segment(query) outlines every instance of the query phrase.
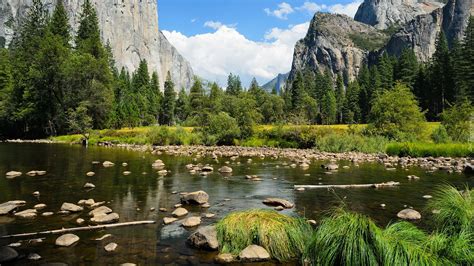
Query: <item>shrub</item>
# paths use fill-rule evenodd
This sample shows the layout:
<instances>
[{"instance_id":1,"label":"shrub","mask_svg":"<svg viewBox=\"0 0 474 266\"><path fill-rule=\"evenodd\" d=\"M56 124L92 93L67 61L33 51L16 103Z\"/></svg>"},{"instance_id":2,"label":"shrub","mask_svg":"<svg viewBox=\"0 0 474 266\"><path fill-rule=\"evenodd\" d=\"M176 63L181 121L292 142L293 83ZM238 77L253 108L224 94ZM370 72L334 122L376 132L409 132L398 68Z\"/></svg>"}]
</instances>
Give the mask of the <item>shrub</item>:
<instances>
[{"instance_id":1,"label":"shrub","mask_svg":"<svg viewBox=\"0 0 474 266\"><path fill-rule=\"evenodd\" d=\"M332 152L336 153L341 152L359 152L370 153L385 152L386 147L388 140L381 136L375 136L371 137L354 134L329 134L331 135L320 137L317 141L316 147L319 151L326 152Z\"/></svg>"},{"instance_id":2,"label":"shrub","mask_svg":"<svg viewBox=\"0 0 474 266\"><path fill-rule=\"evenodd\" d=\"M441 115L442 120L442 124L453 141L466 142L470 141L471 133L471 129L472 121L474 113L474 108L469 101L464 101L453 106L449 109L444 111Z\"/></svg>"},{"instance_id":3,"label":"shrub","mask_svg":"<svg viewBox=\"0 0 474 266\"><path fill-rule=\"evenodd\" d=\"M240 138L240 130L237 122L235 118L230 117L227 113L222 112L216 115L211 115L209 118L208 125L203 128L206 140L204 142L209 145L215 145L213 144L224 145L231 145L234 143L234 139Z\"/></svg>"},{"instance_id":4,"label":"shrub","mask_svg":"<svg viewBox=\"0 0 474 266\"><path fill-rule=\"evenodd\" d=\"M237 255L249 245L254 244L262 246L270 253L271 257L280 261L287 261L293 259L300 258L305 248L311 232L311 226L304 220L283 215L271 210L250 210L246 211L231 213L217 223L217 235L222 253L231 253Z\"/></svg>"},{"instance_id":5,"label":"shrub","mask_svg":"<svg viewBox=\"0 0 474 266\"><path fill-rule=\"evenodd\" d=\"M386 149L386 153L392 156L397 156L404 157L408 156L415 157L427 157L431 156L436 157L444 156L449 157L470 157L474 156L474 152L472 148L472 144L465 144L453 143L441 144L425 143L419 142L421 143L389 143Z\"/></svg>"},{"instance_id":6,"label":"shrub","mask_svg":"<svg viewBox=\"0 0 474 266\"><path fill-rule=\"evenodd\" d=\"M451 141L446 129L443 125L440 125L431 135L432 140L436 143L447 143Z\"/></svg>"},{"instance_id":7,"label":"shrub","mask_svg":"<svg viewBox=\"0 0 474 266\"><path fill-rule=\"evenodd\" d=\"M405 85L397 84L393 90L387 90L375 99L370 115L371 124L369 126L369 132L400 141L420 139L424 131L424 125L425 119L412 92Z\"/></svg>"}]
</instances>

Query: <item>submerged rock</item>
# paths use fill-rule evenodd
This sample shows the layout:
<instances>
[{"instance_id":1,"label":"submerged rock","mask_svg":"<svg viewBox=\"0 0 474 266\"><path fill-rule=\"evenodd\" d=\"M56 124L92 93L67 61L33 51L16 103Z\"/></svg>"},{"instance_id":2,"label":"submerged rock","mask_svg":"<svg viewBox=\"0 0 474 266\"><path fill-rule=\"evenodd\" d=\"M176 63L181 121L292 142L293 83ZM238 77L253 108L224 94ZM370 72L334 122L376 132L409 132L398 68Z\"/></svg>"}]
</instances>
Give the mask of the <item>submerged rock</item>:
<instances>
[{"instance_id":1,"label":"submerged rock","mask_svg":"<svg viewBox=\"0 0 474 266\"><path fill-rule=\"evenodd\" d=\"M97 215L92 218L91 217L91 222L98 224L107 224L117 222L119 221L120 217L117 213L113 213L107 214L102 213L102 214Z\"/></svg>"},{"instance_id":2,"label":"submerged rock","mask_svg":"<svg viewBox=\"0 0 474 266\"><path fill-rule=\"evenodd\" d=\"M233 171L234 170L230 167L228 166L224 166L220 168L217 170L221 173L232 173Z\"/></svg>"},{"instance_id":3,"label":"submerged rock","mask_svg":"<svg viewBox=\"0 0 474 266\"><path fill-rule=\"evenodd\" d=\"M265 261L270 259L270 255L267 250L266 251L263 247L256 245L250 245L240 252L239 257L243 262L252 262Z\"/></svg>"},{"instance_id":4,"label":"submerged rock","mask_svg":"<svg viewBox=\"0 0 474 266\"><path fill-rule=\"evenodd\" d=\"M117 249L118 245L117 244L112 242L112 243L107 244L104 248L105 250L105 251L109 252L113 252Z\"/></svg>"},{"instance_id":5,"label":"submerged rock","mask_svg":"<svg viewBox=\"0 0 474 266\"><path fill-rule=\"evenodd\" d=\"M398 217L402 219L409 220L416 220L421 219L421 215L418 211L411 209L405 209L401 211L397 214L397 218Z\"/></svg>"},{"instance_id":6,"label":"submerged rock","mask_svg":"<svg viewBox=\"0 0 474 266\"><path fill-rule=\"evenodd\" d=\"M112 213L113 212L112 209L109 208L105 206L101 206L93 210L88 213L89 216L96 216L106 214Z\"/></svg>"},{"instance_id":7,"label":"submerged rock","mask_svg":"<svg viewBox=\"0 0 474 266\"><path fill-rule=\"evenodd\" d=\"M31 260L36 261L42 259L42 258L39 254L35 253L30 253L27 258L29 259L27 260Z\"/></svg>"},{"instance_id":8,"label":"submerged rock","mask_svg":"<svg viewBox=\"0 0 474 266\"><path fill-rule=\"evenodd\" d=\"M105 161L104 163L103 161L103 166L106 167L113 167L115 164L109 161Z\"/></svg>"},{"instance_id":9,"label":"submerged rock","mask_svg":"<svg viewBox=\"0 0 474 266\"><path fill-rule=\"evenodd\" d=\"M224 264L231 263L234 261L234 256L232 254L228 253L221 253L216 256L215 261L220 264Z\"/></svg>"},{"instance_id":10,"label":"submerged rock","mask_svg":"<svg viewBox=\"0 0 474 266\"><path fill-rule=\"evenodd\" d=\"M188 214L188 211L186 209L179 207L181 208L178 208L172 212L172 215L175 217L180 217L184 216Z\"/></svg>"},{"instance_id":11,"label":"submerged rock","mask_svg":"<svg viewBox=\"0 0 474 266\"><path fill-rule=\"evenodd\" d=\"M0 263L4 263L9 262L16 259L19 255L16 250L10 247L0 247Z\"/></svg>"},{"instance_id":12,"label":"submerged rock","mask_svg":"<svg viewBox=\"0 0 474 266\"><path fill-rule=\"evenodd\" d=\"M209 199L209 195L204 191L197 191L195 192L188 193L186 194L181 196L181 202L191 204L189 203L199 204L203 204L207 203Z\"/></svg>"},{"instance_id":13,"label":"submerged rock","mask_svg":"<svg viewBox=\"0 0 474 266\"><path fill-rule=\"evenodd\" d=\"M329 171L335 171L339 169L339 166L338 165L334 163L329 163L331 164L324 165L323 168Z\"/></svg>"},{"instance_id":14,"label":"submerged rock","mask_svg":"<svg viewBox=\"0 0 474 266\"><path fill-rule=\"evenodd\" d=\"M193 227L197 226L201 224L201 217L190 217L184 220L182 225L185 227Z\"/></svg>"},{"instance_id":15,"label":"submerged rock","mask_svg":"<svg viewBox=\"0 0 474 266\"><path fill-rule=\"evenodd\" d=\"M283 207L287 209L290 209L294 207L294 204L288 201L288 200L277 198L268 198L263 201L264 204L272 206L279 206Z\"/></svg>"},{"instance_id":16,"label":"submerged rock","mask_svg":"<svg viewBox=\"0 0 474 266\"><path fill-rule=\"evenodd\" d=\"M39 210L45 209L47 206L46 204L36 204L34 207L34 209Z\"/></svg>"},{"instance_id":17,"label":"submerged rock","mask_svg":"<svg viewBox=\"0 0 474 266\"><path fill-rule=\"evenodd\" d=\"M217 250L219 246L219 244L217 238L217 234L216 227L214 226L206 226L200 228L190 236L187 240L188 243L192 246L200 249L213 250Z\"/></svg>"},{"instance_id":18,"label":"submerged rock","mask_svg":"<svg viewBox=\"0 0 474 266\"><path fill-rule=\"evenodd\" d=\"M6 177L9 178L14 178L22 175L22 172L14 171L10 171L6 173Z\"/></svg>"},{"instance_id":19,"label":"submerged rock","mask_svg":"<svg viewBox=\"0 0 474 266\"><path fill-rule=\"evenodd\" d=\"M71 234L64 234L56 239L55 244L58 246L64 247L68 247L78 242L80 239L77 235Z\"/></svg>"},{"instance_id":20,"label":"submerged rock","mask_svg":"<svg viewBox=\"0 0 474 266\"><path fill-rule=\"evenodd\" d=\"M70 203L66 203L68 202L64 203L63 203L61 207L61 211L74 212L79 212L83 211L83 207L81 207L77 205Z\"/></svg>"},{"instance_id":21,"label":"submerged rock","mask_svg":"<svg viewBox=\"0 0 474 266\"><path fill-rule=\"evenodd\" d=\"M177 218L171 217L164 217L163 219L163 223L166 225L170 224L178 220Z\"/></svg>"},{"instance_id":22,"label":"submerged rock","mask_svg":"<svg viewBox=\"0 0 474 266\"><path fill-rule=\"evenodd\" d=\"M10 201L0 204L0 215L5 215L11 212L21 206L25 205L26 203L25 201L17 200L15 201Z\"/></svg>"},{"instance_id":23,"label":"submerged rock","mask_svg":"<svg viewBox=\"0 0 474 266\"><path fill-rule=\"evenodd\" d=\"M86 183L84 186L85 189L92 189L96 187L94 184L90 183Z\"/></svg>"},{"instance_id":24,"label":"submerged rock","mask_svg":"<svg viewBox=\"0 0 474 266\"><path fill-rule=\"evenodd\" d=\"M28 209L23 211L15 213L15 216L22 218L33 218L37 217L37 210L35 209Z\"/></svg>"},{"instance_id":25,"label":"submerged rock","mask_svg":"<svg viewBox=\"0 0 474 266\"><path fill-rule=\"evenodd\" d=\"M95 174L95 172L94 172L90 171L92 172L87 172L86 175L90 177L94 176Z\"/></svg>"}]
</instances>

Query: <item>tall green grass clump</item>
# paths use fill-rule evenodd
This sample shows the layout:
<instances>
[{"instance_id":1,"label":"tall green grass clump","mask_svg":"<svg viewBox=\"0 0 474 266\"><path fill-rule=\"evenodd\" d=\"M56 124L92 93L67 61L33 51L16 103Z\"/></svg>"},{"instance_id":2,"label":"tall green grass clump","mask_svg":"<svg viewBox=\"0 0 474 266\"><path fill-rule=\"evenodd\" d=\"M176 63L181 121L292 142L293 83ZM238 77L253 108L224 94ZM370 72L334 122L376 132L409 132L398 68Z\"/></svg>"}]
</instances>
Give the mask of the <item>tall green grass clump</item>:
<instances>
[{"instance_id":1,"label":"tall green grass clump","mask_svg":"<svg viewBox=\"0 0 474 266\"><path fill-rule=\"evenodd\" d=\"M249 245L255 244L263 247L268 251L272 258L283 262L288 260L301 258L312 232L311 226L304 220L283 215L271 210L249 210L229 214L216 224L217 230L217 235L221 249L221 252L226 253L238 254Z\"/></svg>"},{"instance_id":2,"label":"tall green grass clump","mask_svg":"<svg viewBox=\"0 0 474 266\"><path fill-rule=\"evenodd\" d=\"M369 218L363 215L349 212L343 209L337 209L333 215L324 219L314 234L311 241L306 250L303 258L310 261L314 265L433 265L446 265L447 262L425 248L428 238L426 234L408 222L402 222L390 225L385 229L381 229Z\"/></svg>"},{"instance_id":3,"label":"tall green grass clump","mask_svg":"<svg viewBox=\"0 0 474 266\"><path fill-rule=\"evenodd\" d=\"M323 136L317 139L316 149L323 152L332 152L336 153L343 152L355 152L372 153L385 152L386 147L388 140L381 136L366 136L355 134L332 134L325 136Z\"/></svg>"},{"instance_id":4,"label":"tall green grass clump","mask_svg":"<svg viewBox=\"0 0 474 266\"><path fill-rule=\"evenodd\" d=\"M439 212L433 216L434 225L437 229L450 234L457 234L463 231L474 233L474 199L473 190L471 190L466 186L463 191L459 191L454 187L447 185L439 187L433 195L433 197L428 204L428 208L432 210L438 210Z\"/></svg>"}]
</instances>

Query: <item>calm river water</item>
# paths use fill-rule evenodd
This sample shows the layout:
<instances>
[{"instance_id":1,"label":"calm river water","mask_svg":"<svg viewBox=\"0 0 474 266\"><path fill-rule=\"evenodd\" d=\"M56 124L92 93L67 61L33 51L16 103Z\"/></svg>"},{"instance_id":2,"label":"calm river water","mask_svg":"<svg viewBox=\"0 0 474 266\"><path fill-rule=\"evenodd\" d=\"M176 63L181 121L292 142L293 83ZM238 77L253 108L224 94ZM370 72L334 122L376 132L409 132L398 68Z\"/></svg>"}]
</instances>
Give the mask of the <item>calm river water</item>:
<instances>
[{"instance_id":1,"label":"calm river water","mask_svg":"<svg viewBox=\"0 0 474 266\"><path fill-rule=\"evenodd\" d=\"M28 202L24 208L30 208L39 203L47 204L47 208L41 211L57 212L63 202L76 203L80 200L92 198L96 201L106 201L108 206L120 215L120 222L144 220L156 220L157 224L135 227L127 227L95 232L79 232L80 242L73 247L59 248L54 246L55 236L46 237L42 243L30 243L24 240L17 251L25 257L16 261L11 265L31 265L60 262L70 265L118 265L129 262L139 265L151 265L174 264L185 265L212 264L215 253L200 252L186 246L185 239L194 231L185 229L177 223L165 226L161 220L171 214L149 210L161 208L173 210L173 206L179 202L179 195L171 192L186 192L205 190L210 196L211 209L189 208L190 215L217 214L213 219L202 219L204 225L213 223L232 211L253 208L269 208L261 203L264 198L277 196L294 202L296 207L282 213L303 216L312 219L318 219L343 200L350 209L369 215L381 226L397 220L396 213L408 205L422 212L423 218L418 225L429 230L430 211L425 209L426 201L422 196L431 194L437 185L448 183L460 187L465 184L474 185L473 178L458 174L449 174L444 172L428 173L422 169L414 168L407 170L386 171L382 164L361 164L356 168L349 162L339 162L340 171L328 176L320 166L324 161L313 162L308 170L284 166L290 161L253 158L250 164L245 157L229 163L234 170L232 177L225 178L215 170L224 165L228 158L220 158L219 163L209 158L202 158L197 162L212 164L215 172L206 177L189 174L184 165L194 162L192 157L159 156L126 150L95 147L83 148L79 146L42 144L0 144L0 203L12 200L24 200ZM50 217L39 216L31 221L10 216L0 216L0 235L32 232L76 226L75 221L79 216L87 220L87 213L65 216L57 214ZM398 188L337 190L333 191L319 190L293 191L293 184L334 184L377 183L396 180L402 184ZM30 177L24 174L14 179L6 179L3 174L12 170L26 172L33 170L47 170L46 176ZM162 178L150 167L156 159L162 159L171 174ZM93 165L92 161L114 161L115 167L105 168L101 165ZM118 244L117 252L107 253L104 248L110 241ZM40 261L33 263L26 258L31 253L37 253L43 257ZM258 182L246 180L245 175L258 175L264 181ZM87 181L96 185L95 190L87 191L82 188ZM420 180L410 182L407 178L408 174L420 176ZM108 233L114 236L103 241L93 240ZM9 244L15 240L0 241L0 246ZM85 175L90 171L97 173L93 178ZM42 195L37 198L31 194L37 190ZM124 176L123 171L131 171L132 175ZM350 169L341 169L347 164ZM385 208L379 207L382 203L386 204ZM123 161L127 163L126 167L122 166Z\"/></svg>"}]
</instances>

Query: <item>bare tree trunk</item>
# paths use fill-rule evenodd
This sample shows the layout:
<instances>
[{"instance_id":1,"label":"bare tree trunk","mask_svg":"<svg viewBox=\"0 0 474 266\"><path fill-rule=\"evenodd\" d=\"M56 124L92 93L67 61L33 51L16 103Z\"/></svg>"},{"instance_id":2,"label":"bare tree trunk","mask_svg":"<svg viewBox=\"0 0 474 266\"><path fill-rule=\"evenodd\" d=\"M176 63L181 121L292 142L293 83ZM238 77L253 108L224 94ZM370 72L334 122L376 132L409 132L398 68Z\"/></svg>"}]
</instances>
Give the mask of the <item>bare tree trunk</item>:
<instances>
[{"instance_id":1,"label":"bare tree trunk","mask_svg":"<svg viewBox=\"0 0 474 266\"><path fill-rule=\"evenodd\" d=\"M399 186L400 184L399 182L395 182L391 181L392 182L373 184L359 184L339 185L295 185L294 187L295 189L304 188L310 189L339 188L345 189L350 188L377 188L390 187Z\"/></svg>"}]
</instances>

